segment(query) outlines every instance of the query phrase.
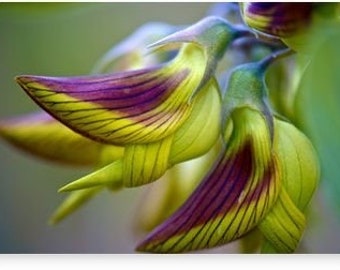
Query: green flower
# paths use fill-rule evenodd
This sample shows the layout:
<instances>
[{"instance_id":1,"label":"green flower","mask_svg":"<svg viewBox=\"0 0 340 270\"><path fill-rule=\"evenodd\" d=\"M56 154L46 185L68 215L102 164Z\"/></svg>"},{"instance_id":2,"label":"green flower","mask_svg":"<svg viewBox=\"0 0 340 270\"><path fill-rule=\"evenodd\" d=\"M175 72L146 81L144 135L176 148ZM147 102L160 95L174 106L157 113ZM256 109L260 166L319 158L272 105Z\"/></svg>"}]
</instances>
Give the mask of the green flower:
<instances>
[{"instance_id":1,"label":"green flower","mask_svg":"<svg viewBox=\"0 0 340 270\"><path fill-rule=\"evenodd\" d=\"M107 145L98 143L80 135L74 132L44 112L38 112L20 116L5 120L0 123L0 136L18 148L38 157L60 163L75 166L95 166L99 164L105 164L109 161L115 160L121 157L123 153L123 147L112 145Z\"/></svg>"},{"instance_id":2,"label":"green flower","mask_svg":"<svg viewBox=\"0 0 340 270\"><path fill-rule=\"evenodd\" d=\"M291 124L273 115L267 103L266 90L263 71L263 62L259 64L245 64L235 69L232 73L227 91L224 97L224 124L223 135L224 147L214 164L196 189L181 207L170 217L150 233L138 246L136 250L151 252L185 252L222 245L238 239L256 228L260 231L264 240L263 245L263 252L278 252L285 253L292 252L297 248L305 227L305 221L304 212L315 190L319 176L318 163L314 149L306 136L299 131Z\"/></svg>"},{"instance_id":3,"label":"green flower","mask_svg":"<svg viewBox=\"0 0 340 270\"><path fill-rule=\"evenodd\" d=\"M17 76L16 80L23 89L45 112L3 121L0 125L0 135L14 145L41 157L73 165L89 165L95 167L93 172L60 188L59 192L72 192L50 219L53 224L60 221L104 188L114 190L150 184L168 174L172 178L164 190L163 201L149 219L145 227L153 230L137 247L138 251L159 252L185 252L220 246L257 231L262 241L262 253L288 253L296 250L306 227L305 213L319 180L319 164L313 147L306 136L287 120L275 113L269 103L265 77L267 68L274 60L290 54L290 50L272 54L258 62L238 65L230 74L227 90L222 92L215 77L217 65L235 39L244 38L239 44L250 45L255 39L253 33L240 26L233 26L221 18L211 16L181 30L162 24L151 24L141 28L133 35L108 52L96 65L94 73L105 71L110 73L71 77L57 77L26 75ZM285 42L302 31L309 20L311 4L300 4L307 13L301 18L294 13L288 14L287 8L291 4L243 4L243 16L247 24L260 31L279 37ZM205 157L204 163L195 168L204 170L204 177L197 179L195 175L184 176L188 183L187 188L176 171L186 161L191 161L200 157ZM145 44L155 40L153 33L158 37L165 36L146 48ZM250 50L244 54L246 61L254 57ZM276 44L265 48L274 51L282 46ZM112 64L116 67L112 73ZM261 41L255 41L262 46Z\"/></svg>"},{"instance_id":4,"label":"green flower","mask_svg":"<svg viewBox=\"0 0 340 270\"><path fill-rule=\"evenodd\" d=\"M217 61L222 55L226 47L239 33L221 19L212 17L173 35L155 44L159 46L164 46L170 43L186 42L172 61L158 66L143 69L111 74L79 77L66 77L18 76L17 81L21 86L32 98L40 106L60 121L75 131L94 140L106 143L121 145L147 143L158 141L174 133L185 121L189 117L194 97L206 84L212 84L211 80Z\"/></svg>"}]
</instances>

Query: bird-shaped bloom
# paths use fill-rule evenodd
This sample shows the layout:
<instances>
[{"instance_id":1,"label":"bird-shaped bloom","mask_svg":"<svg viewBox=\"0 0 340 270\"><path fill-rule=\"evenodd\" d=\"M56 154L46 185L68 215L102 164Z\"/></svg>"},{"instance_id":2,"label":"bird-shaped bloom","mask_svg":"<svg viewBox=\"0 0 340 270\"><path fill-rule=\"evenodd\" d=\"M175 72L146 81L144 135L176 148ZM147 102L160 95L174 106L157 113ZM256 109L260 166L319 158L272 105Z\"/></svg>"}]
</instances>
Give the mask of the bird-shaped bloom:
<instances>
[{"instance_id":1,"label":"bird-shaped bloom","mask_svg":"<svg viewBox=\"0 0 340 270\"><path fill-rule=\"evenodd\" d=\"M233 40L249 33L242 28L234 27L219 17L208 17L191 26L166 37L153 45L155 52L173 50L173 45L179 45L178 53L172 60L153 66L101 75L70 77L54 77L25 75L16 77L17 82L36 103L63 125L64 131L85 141L90 142L110 151L117 151L116 155L105 160L96 171L63 187L60 191L77 191L76 195L64 204L55 221L64 216L76 205L74 201L81 201L88 198L101 187L117 188L122 186L131 187L147 184L160 178L173 165L205 154L218 139L220 128L220 96L217 82L213 76L218 61ZM57 124L50 118L47 123Z\"/></svg>"},{"instance_id":2,"label":"bird-shaped bloom","mask_svg":"<svg viewBox=\"0 0 340 270\"><path fill-rule=\"evenodd\" d=\"M273 114L268 104L262 64L257 63L241 65L234 70L230 78L228 88L223 100L223 135L224 147L214 164L199 185L185 203L171 216L163 223L157 227L138 245L137 250L141 251L166 253L171 252L185 252L214 247L228 243L241 237L256 228L260 230L264 240L263 252L279 252L284 253L293 252L297 247L305 227L304 211L310 200L316 187L319 175L317 159L313 148L307 137L290 123Z\"/></svg>"},{"instance_id":3,"label":"bird-shaped bloom","mask_svg":"<svg viewBox=\"0 0 340 270\"><path fill-rule=\"evenodd\" d=\"M0 135L16 146L37 156L54 161L74 165L97 165L102 152L116 153L117 157L122 155L122 147L96 142L74 132L58 121L46 112L42 111L7 119L1 122L0 129ZM96 64L92 73L97 74L109 71L114 72L129 68L146 67L152 64L158 64L166 58L166 53L160 56L158 53L146 55L146 47L150 42L154 42L163 37L174 32L178 27L163 23L153 22L141 26L132 34L109 50ZM88 155L83 155L84 151ZM111 149L106 152L105 149ZM110 161L117 159L118 158L114 158ZM111 150L116 148L116 151Z\"/></svg>"},{"instance_id":4,"label":"bird-shaped bloom","mask_svg":"<svg viewBox=\"0 0 340 270\"><path fill-rule=\"evenodd\" d=\"M245 23L258 32L269 35L273 37L280 38L283 42L296 51L309 52L315 45L313 44L309 44L309 36L319 34L322 32L327 32L331 24L339 19L339 14L338 3L292 3L288 2L282 3L245 2L240 4L241 13Z\"/></svg>"},{"instance_id":5,"label":"bird-shaped bloom","mask_svg":"<svg viewBox=\"0 0 340 270\"><path fill-rule=\"evenodd\" d=\"M18 148L36 156L44 159L63 164L75 166L89 166L98 169L122 157L124 152L124 147L101 143L85 137L73 131L44 111L34 113L27 114L2 120L0 124L0 136ZM150 42L154 42L163 37L175 31L178 27L162 23L153 22L145 24L140 27L132 34L109 50L96 64L92 73L102 73L106 71L116 72L125 68L130 68L147 67L148 65L160 63L172 56L165 52L162 54L155 53L146 55L146 47ZM72 192L69 195L51 217L50 222L54 224L60 221L77 209L101 190L103 189L95 187ZM107 187L116 190L117 185Z\"/></svg>"},{"instance_id":6,"label":"bird-shaped bloom","mask_svg":"<svg viewBox=\"0 0 340 270\"><path fill-rule=\"evenodd\" d=\"M195 25L166 38L156 44L159 46L164 46L169 43L187 42L182 47L174 60L163 65L138 70L102 75L73 77L18 76L17 81L28 94L44 109L60 121L75 131L96 141L120 145L147 143L154 142L173 134L184 122L190 114L192 106L190 106L195 96L209 81L218 59L223 53L226 47L236 36L239 32L222 20L217 18L207 18Z\"/></svg>"}]
</instances>

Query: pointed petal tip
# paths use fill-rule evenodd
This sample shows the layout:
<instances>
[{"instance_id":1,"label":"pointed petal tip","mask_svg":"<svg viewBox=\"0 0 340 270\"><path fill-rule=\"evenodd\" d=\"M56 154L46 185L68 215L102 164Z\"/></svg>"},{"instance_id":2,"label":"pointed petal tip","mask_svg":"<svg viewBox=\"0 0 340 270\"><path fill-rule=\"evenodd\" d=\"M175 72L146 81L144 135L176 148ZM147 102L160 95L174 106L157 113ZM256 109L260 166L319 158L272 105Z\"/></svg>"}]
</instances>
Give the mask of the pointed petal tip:
<instances>
[{"instance_id":1,"label":"pointed petal tip","mask_svg":"<svg viewBox=\"0 0 340 270\"><path fill-rule=\"evenodd\" d=\"M197 43L203 45L205 44L204 39L201 38L205 33L207 31L212 27L219 25L224 25L233 30L232 26L225 20L223 18L215 16L210 16L201 20L196 23L185 28L175 32L149 45L148 44L148 48L152 48L159 47L166 45L170 43Z\"/></svg>"},{"instance_id":2,"label":"pointed petal tip","mask_svg":"<svg viewBox=\"0 0 340 270\"><path fill-rule=\"evenodd\" d=\"M70 190L69 187L70 184L65 184L67 185L63 186L56 191L59 193L68 192L73 191L72 188Z\"/></svg>"},{"instance_id":3,"label":"pointed petal tip","mask_svg":"<svg viewBox=\"0 0 340 270\"><path fill-rule=\"evenodd\" d=\"M77 181L74 181L65 185L60 188L59 188L57 192L59 193L70 192L83 189L86 188L90 187L87 185L84 186L83 184L78 182L80 180L75 180Z\"/></svg>"},{"instance_id":4,"label":"pointed petal tip","mask_svg":"<svg viewBox=\"0 0 340 270\"><path fill-rule=\"evenodd\" d=\"M58 193L70 192L84 189L95 186L95 184L90 184L85 181L82 180L82 178L77 180L76 180L65 185L58 189ZM99 185L101 184L96 184Z\"/></svg>"},{"instance_id":5,"label":"pointed petal tip","mask_svg":"<svg viewBox=\"0 0 340 270\"><path fill-rule=\"evenodd\" d=\"M58 224L59 222L59 220L53 216L48 220L47 224L50 226L54 226Z\"/></svg>"},{"instance_id":6,"label":"pointed petal tip","mask_svg":"<svg viewBox=\"0 0 340 270\"><path fill-rule=\"evenodd\" d=\"M35 81L39 78L39 76L23 75L18 75L20 76L15 76L15 78L14 78L17 84L30 96L31 96L30 92L31 94L30 84Z\"/></svg>"},{"instance_id":7,"label":"pointed petal tip","mask_svg":"<svg viewBox=\"0 0 340 270\"><path fill-rule=\"evenodd\" d=\"M149 239L146 239L142 240L140 243L139 242L135 248L136 253L137 252L144 253L166 253L164 252L160 252L156 250L153 249L148 240Z\"/></svg>"},{"instance_id":8,"label":"pointed petal tip","mask_svg":"<svg viewBox=\"0 0 340 270\"><path fill-rule=\"evenodd\" d=\"M33 76L25 75L17 75L19 76L15 76L14 79L20 86L25 87L26 84L32 81Z\"/></svg>"}]
</instances>

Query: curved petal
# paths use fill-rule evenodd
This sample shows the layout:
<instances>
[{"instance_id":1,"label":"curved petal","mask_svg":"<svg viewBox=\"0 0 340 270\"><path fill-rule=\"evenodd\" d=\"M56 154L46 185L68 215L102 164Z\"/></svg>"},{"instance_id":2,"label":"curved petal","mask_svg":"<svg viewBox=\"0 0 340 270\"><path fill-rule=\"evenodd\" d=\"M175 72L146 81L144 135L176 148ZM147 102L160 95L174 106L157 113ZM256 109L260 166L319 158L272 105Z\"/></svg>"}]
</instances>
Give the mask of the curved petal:
<instances>
[{"instance_id":1,"label":"curved petal","mask_svg":"<svg viewBox=\"0 0 340 270\"><path fill-rule=\"evenodd\" d=\"M164 66L152 68L105 75L77 77L64 77L20 76L16 79L22 87L33 99L41 107L75 131L98 141L115 144L145 143L152 142L170 135L183 123L190 113L190 101L193 94L200 83L205 67L205 58L201 49L191 44L187 44L173 61Z\"/></svg>"},{"instance_id":2,"label":"curved petal","mask_svg":"<svg viewBox=\"0 0 340 270\"><path fill-rule=\"evenodd\" d=\"M116 189L120 188L122 185L122 160L120 159L116 161L103 167L83 177L68 184L64 186L57 191L61 192L72 191L94 187L101 186L107 186Z\"/></svg>"},{"instance_id":3,"label":"curved petal","mask_svg":"<svg viewBox=\"0 0 340 270\"><path fill-rule=\"evenodd\" d=\"M275 128L277 136L275 144L277 144L276 151L280 165L282 168L282 182L290 197L295 204L300 210L304 211L308 205L317 187L320 176L320 171L319 164L316 152L308 138L294 126L290 123L279 120L275 120Z\"/></svg>"},{"instance_id":4,"label":"curved petal","mask_svg":"<svg viewBox=\"0 0 340 270\"><path fill-rule=\"evenodd\" d=\"M206 85L195 97L193 101L193 107L192 112L186 121L180 129L178 129L174 135L173 144L170 151L169 162L172 165L198 157L208 152L217 140L220 134L220 122L221 100L218 86L215 79L211 79Z\"/></svg>"},{"instance_id":5,"label":"curved petal","mask_svg":"<svg viewBox=\"0 0 340 270\"><path fill-rule=\"evenodd\" d=\"M72 192L62 203L55 211L51 217L49 221L50 224L54 225L58 223L63 220L78 209L80 207L87 202L103 189L103 187L91 187L93 188L89 188L77 191Z\"/></svg>"},{"instance_id":6,"label":"curved petal","mask_svg":"<svg viewBox=\"0 0 340 270\"><path fill-rule=\"evenodd\" d=\"M261 231L266 239L269 243L271 247L271 252L286 253L290 253L296 250L301 238L305 228L306 222L305 218L303 214L296 206L290 198L283 186L277 201L270 211L263 220L259 223L258 227ZM262 250L265 252L267 250Z\"/></svg>"},{"instance_id":7,"label":"curved petal","mask_svg":"<svg viewBox=\"0 0 340 270\"><path fill-rule=\"evenodd\" d=\"M213 78L200 92L197 96L193 97L192 102L192 111L186 122L172 135L154 142L142 144L133 144L125 146L124 155L120 161L123 167L115 166L116 170L120 171L124 187L133 187L150 183L160 178L169 168L178 163L194 158L198 157L208 152L217 140L220 131L219 127L220 99L216 82ZM99 184L107 184L111 181L109 177L105 180L88 176L71 183L62 189L62 191L69 191Z\"/></svg>"},{"instance_id":8,"label":"curved petal","mask_svg":"<svg viewBox=\"0 0 340 270\"><path fill-rule=\"evenodd\" d=\"M111 145L103 145L82 136L74 132L44 112L39 112L31 114L24 115L1 121L0 126L0 136L18 148L39 157L64 164L93 166L100 162L103 149L108 153L106 159L112 161L121 157L123 152L123 148Z\"/></svg>"},{"instance_id":9,"label":"curved petal","mask_svg":"<svg viewBox=\"0 0 340 270\"><path fill-rule=\"evenodd\" d=\"M244 20L250 27L270 35L281 37L285 37L293 35L311 22L311 18L313 5L310 3L242 3L242 13Z\"/></svg>"},{"instance_id":10,"label":"curved petal","mask_svg":"<svg viewBox=\"0 0 340 270\"><path fill-rule=\"evenodd\" d=\"M290 123L275 119L274 152L278 159L282 174L282 188L278 200L270 212L258 226L266 239L262 248L262 252L271 253L290 253L296 250L305 229L306 221L303 212L310 201L313 194L316 188L319 177L319 166L315 152L308 138Z\"/></svg>"},{"instance_id":11,"label":"curved petal","mask_svg":"<svg viewBox=\"0 0 340 270\"><path fill-rule=\"evenodd\" d=\"M131 145L127 146L125 152L123 162L123 178L124 186L129 187L133 187L146 184L154 181L161 177L166 171L169 167L169 154L174 136L170 136L159 141L152 143L140 145Z\"/></svg>"}]
</instances>

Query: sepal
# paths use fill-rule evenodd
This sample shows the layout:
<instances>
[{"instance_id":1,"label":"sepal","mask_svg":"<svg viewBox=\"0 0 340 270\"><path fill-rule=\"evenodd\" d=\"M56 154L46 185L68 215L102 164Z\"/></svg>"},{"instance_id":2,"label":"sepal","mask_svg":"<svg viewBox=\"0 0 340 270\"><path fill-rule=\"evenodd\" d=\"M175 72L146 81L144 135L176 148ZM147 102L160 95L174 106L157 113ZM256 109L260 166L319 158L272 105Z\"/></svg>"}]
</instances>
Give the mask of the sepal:
<instances>
[{"instance_id":1,"label":"sepal","mask_svg":"<svg viewBox=\"0 0 340 270\"><path fill-rule=\"evenodd\" d=\"M120 159L116 161L97 170L92 173L85 176L68 184L64 186L57 191L61 192L66 192L84 189L100 186L109 186L113 188L118 188L122 187L122 160Z\"/></svg>"},{"instance_id":2,"label":"sepal","mask_svg":"<svg viewBox=\"0 0 340 270\"><path fill-rule=\"evenodd\" d=\"M104 188L100 187L91 187L93 188L89 188L72 192L59 206L52 215L49 220L49 224L54 225L60 222L70 215L96 195Z\"/></svg>"}]
</instances>

